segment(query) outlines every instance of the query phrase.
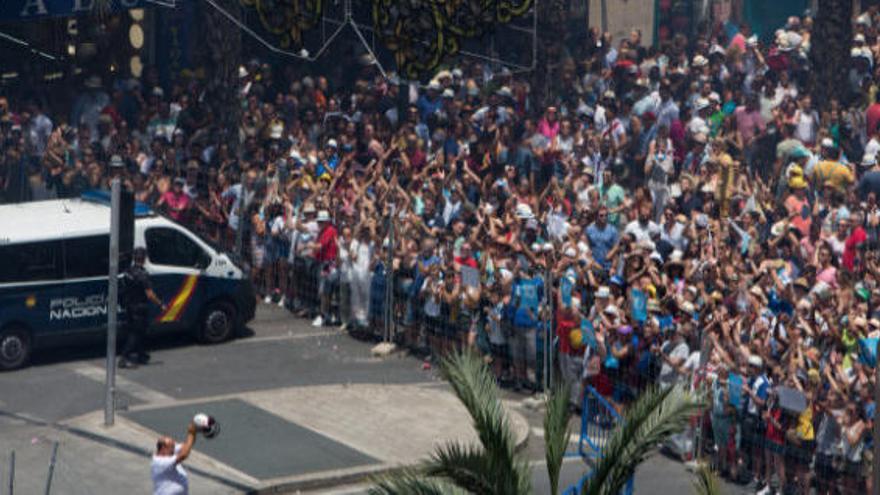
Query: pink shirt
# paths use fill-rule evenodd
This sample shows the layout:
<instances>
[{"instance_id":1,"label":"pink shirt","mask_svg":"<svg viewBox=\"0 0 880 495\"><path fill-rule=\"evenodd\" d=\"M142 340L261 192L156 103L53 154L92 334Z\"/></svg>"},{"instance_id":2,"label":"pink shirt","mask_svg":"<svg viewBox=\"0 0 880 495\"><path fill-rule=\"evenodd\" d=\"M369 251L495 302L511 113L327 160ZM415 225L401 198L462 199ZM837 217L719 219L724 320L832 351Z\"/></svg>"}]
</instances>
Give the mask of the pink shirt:
<instances>
[{"instance_id":1,"label":"pink shirt","mask_svg":"<svg viewBox=\"0 0 880 495\"><path fill-rule=\"evenodd\" d=\"M553 122L552 124L545 118L543 118L539 121L537 131L546 137L550 140L555 138L559 131L560 124L558 120Z\"/></svg>"},{"instance_id":2,"label":"pink shirt","mask_svg":"<svg viewBox=\"0 0 880 495\"><path fill-rule=\"evenodd\" d=\"M182 217L184 209L188 206L190 199L188 195L184 193L177 195L172 191L168 191L162 195L162 198L168 206L167 215L175 221L180 221Z\"/></svg>"},{"instance_id":3,"label":"pink shirt","mask_svg":"<svg viewBox=\"0 0 880 495\"><path fill-rule=\"evenodd\" d=\"M737 47L742 53L746 53L746 40L745 36L741 33L737 33L731 40L730 47Z\"/></svg>"},{"instance_id":4,"label":"pink shirt","mask_svg":"<svg viewBox=\"0 0 880 495\"><path fill-rule=\"evenodd\" d=\"M832 266L830 266L817 274L816 279L823 282L833 289L838 288L837 277L837 269Z\"/></svg>"},{"instance_id":5,"label":"pink shirt","mask_svg":"<svg viewBox=\"0 0 880 495\"><path fill-rule=\"evenodd\" d=\"M745 142L749 141L757 134L765 130L766 125L761 115L760 110L748 111L746 107L740 106L735 111L735 115L737 128Z\"/></svg>"}]
</instances>

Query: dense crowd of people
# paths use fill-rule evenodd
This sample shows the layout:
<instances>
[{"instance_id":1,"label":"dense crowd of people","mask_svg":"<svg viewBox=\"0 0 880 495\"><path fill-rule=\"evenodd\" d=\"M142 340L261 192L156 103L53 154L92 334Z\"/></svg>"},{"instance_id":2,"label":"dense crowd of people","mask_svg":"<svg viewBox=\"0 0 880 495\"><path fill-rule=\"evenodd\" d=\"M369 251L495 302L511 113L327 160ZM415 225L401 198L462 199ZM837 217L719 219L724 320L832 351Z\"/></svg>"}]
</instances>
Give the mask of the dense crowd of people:
<instances>
[{"instance_id":1,"label":"dense crowd of people","mask_svg":"<svg viewBox=\"0 0 880 495\"><path fill-rule=\"evenodd\" d=\"M391 313L400 344L435 357L465 346L482 352L502 383L518 390L540 388L546 344L570 388L572 407L580 407L585 384L621 410L649 384L702 386L711 392L705 425L720 471L734 480L754 481L756 490L831 493L871 490L874 352L880 331L880 203L880 80L875 62L880 56L880 12L869 9L855 23L847 87L836 88L836 99L818 105L811 97L811 19L793 17L764 44L745 25L714 30L690 41L680 36L657 47L643 45L639 31L620 41L594 31L577 50L556 50L551 83L540 99L528 76L469 60L439 71L426 86L383 79L368 65L352 66L351 84L339 84L299 66L249 63L239 68L240 124L237 136L224 132L198 78L162 86L155 70L147 69L142 77L109 81L87 76L71 108L56 113L36 94L23 91L0 98L0 189L34 199L77 196L88 188L107 188L109 176L121 175L140 201L243 257L262 298L313 319L315 326L340 324L353 332L377 331Z\"/></svg>"}]
</instances>

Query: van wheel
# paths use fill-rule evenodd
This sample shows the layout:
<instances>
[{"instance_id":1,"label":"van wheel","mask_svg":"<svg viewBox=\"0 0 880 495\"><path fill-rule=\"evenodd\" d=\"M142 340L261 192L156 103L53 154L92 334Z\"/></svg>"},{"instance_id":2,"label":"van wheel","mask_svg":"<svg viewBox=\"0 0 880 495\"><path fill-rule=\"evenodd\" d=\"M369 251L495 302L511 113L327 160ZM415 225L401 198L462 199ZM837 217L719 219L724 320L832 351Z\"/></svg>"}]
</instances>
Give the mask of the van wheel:
<instances>
[{"instance_id":1,"label":"van wheel","mask_svg":"<svg viewBox=\"0 0 880 495\"><path fill-rule=\"evenodd\" d=\"M13 326L0 331L0 370L11 370L19 368L25 365L29 360L32 348L30 334L26 329L17 326Z\"/></svg>"},{"instance_id":2,"label":"van wheel","mask_svg":"<svg viewBox=\"0 0 880 495\"><path fill-rule=\"evenodd\" d=\"M216 301L209 304L204 311L199 330L198 337L199 341L206 344L216 344L227 340L233 336L236 328L236 312L234 306L227 302L223 301Z\"/></svg>"}]
</instances>

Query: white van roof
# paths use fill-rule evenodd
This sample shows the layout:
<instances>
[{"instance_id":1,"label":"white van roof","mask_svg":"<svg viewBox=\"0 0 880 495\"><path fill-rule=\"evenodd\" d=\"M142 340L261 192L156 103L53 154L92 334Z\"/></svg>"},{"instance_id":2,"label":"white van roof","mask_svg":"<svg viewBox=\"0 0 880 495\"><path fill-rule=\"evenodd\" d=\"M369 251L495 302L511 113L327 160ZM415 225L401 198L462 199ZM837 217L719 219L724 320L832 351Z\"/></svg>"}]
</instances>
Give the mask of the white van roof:
<instances>
[{"instance_id":1,"label":"white van roof","mask_svg":"<svg viewBox=\"0 0 880 495\"><path fill-rule=\"evenodd\" d=\"M0 205L0 244L13 244L69 237L108 234L110 225L110 207L104 204L80 199L63 199Z\"/></svg>"}]
</instances>

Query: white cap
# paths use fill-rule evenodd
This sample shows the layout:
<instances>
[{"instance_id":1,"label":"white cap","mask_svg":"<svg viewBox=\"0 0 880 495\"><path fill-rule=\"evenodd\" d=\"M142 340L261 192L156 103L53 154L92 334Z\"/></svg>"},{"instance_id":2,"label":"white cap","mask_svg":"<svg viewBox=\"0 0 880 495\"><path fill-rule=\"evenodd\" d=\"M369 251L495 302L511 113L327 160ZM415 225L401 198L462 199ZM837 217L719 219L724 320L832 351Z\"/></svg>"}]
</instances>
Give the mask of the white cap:
<instances>
[{"instance_id":1,"label":"white cap","mask_svg":"<svg viewBox=\"0 0 880 495\"><path fill-rule=\"evenodd\" d=\"M327 147L336 148L338 147L338 144L336 140L331 138L331 139L328 140L326 145Z\"/></svg>"},{"instance_id":2,"label":"white cap","mask_svg":"<svg viewBox=\"0 0 880 495\"><path fill-rule=\"evenodd\" d=\"M753 354L749 356L748 361L749 365L759 367L763 367L763 361L761 357L757 355Z\"/></svg>"},{"instance_id":3,"label":"white cap","mask_svg":"<svg viewBox=\"0 0 880 495\"><path fill-rule=\"evenodd\" d=\"M612 295L611 294L609 287L605 286L600 286L596 292L595 293L595 297L598 298L604 298L602 299L608 298Z\"/></svg>"},{"instance_id":4,"label":"white cap","mask_svg":"<svg viewBox=\"0 0 880 495\"><path fill-rule=\"evenodd\" d=\"M698 111L702 110L709 107L710 103L708 99L704 98L698 98L696 101L695 105L695 109Z\"/></svg>"},{"instance_id":5,"label":"white cap","mask_svg":"<svg viewBox=\"0 0 880 495\"><path fill-rule=\"evenodd\" d=\"M859 33L857 33L854 37L853 41L856 42L860 43L864 43L865 42L865 38L863 34Z\"/></svg>"},{"instance_id":6,"label":"white cap","mask_svg":"<svg viewBox=\"0 0 880 495\"><path fill-rule=\"evenodd\" d=\"M605 314L616 315L614 316L618 315L619 311L616 305L610 304L612 305L607 306L604 311Z\"/></svg>"},{"instance_id":7,"label":"white cap","mask_svg":"<svg viewBox=\"0 0 880 495\"><path fill-rule=\"evenodd\" d=\"M530 206L523 203L518 203L515 209L515 216L520 219L530 219L535 217Z\"/></svg>"},{"instance_id":8,"label":"white cap","mask_svg":"<svg viewBox=\"0 0 880 495\"><path fill-rule=\"evenodd\" d=\"M577 254L577 250L576 252L575 248L570 246L564 251L564 255L567 257L574 258Z\"/></svg>"},{"instance_id":9,"label":"white cap","mask_svg":"<svg viewBox=\"0 0 880 495\"><path fill-rule=\"evenodd\" d=\"M865 167L869 167L877 164L876 156L869 153L865 153L861 161L861 165Z\"/></svg>"},{"instance_id":10,"label":"white cap","mask_svg":"<svg viewBox=\"0 0 880 495\"><path fill-rule=\"evenodd\" d=\"M695 67L700 67L704 66L708 64L708 59L702 55L697 54L694 58L692 64Z\"/></svg>"},{"instance_id":11,"label":"white cap","mask_svg":"<svg viewBox=\"0 0 880 495\"><path fill-rule=\"evenodd\" d=\"M452 89L447 88L447 89L444 90L442 94L442 97L447 98L454 98L455 95Z\"/></svg>"},{"instance_id":12,"label":"white cap","mask_svg":"<svg viewBox=\"0 0 880 495\"><path fill-rule=\"evenodd\" d=\"M431 80L426 89L438 91L441 89L441 85L435 80Z\"/></svg>"},{"instance_id":13,"label":"white cap","mask_svg":"<svg viewBox=\"0 0 880 495\"><path fill-rule=\"evenodd\" d=\"M821 142L821 146L827 148L835 148L834 144L833 139L825 137L827 138L823 138Z\"/></svg>"},{"instance_id":14,"label":"white cap","mask_svg":"<svg viewBox=\"0 0 880 495\"><path fill-rule=\"evenodd\" d=\"M316 220L318 222L329 222L330 220L330 216L328 211L326 210L320 210L317 215Z\"/></svg>"}]
</instances>

